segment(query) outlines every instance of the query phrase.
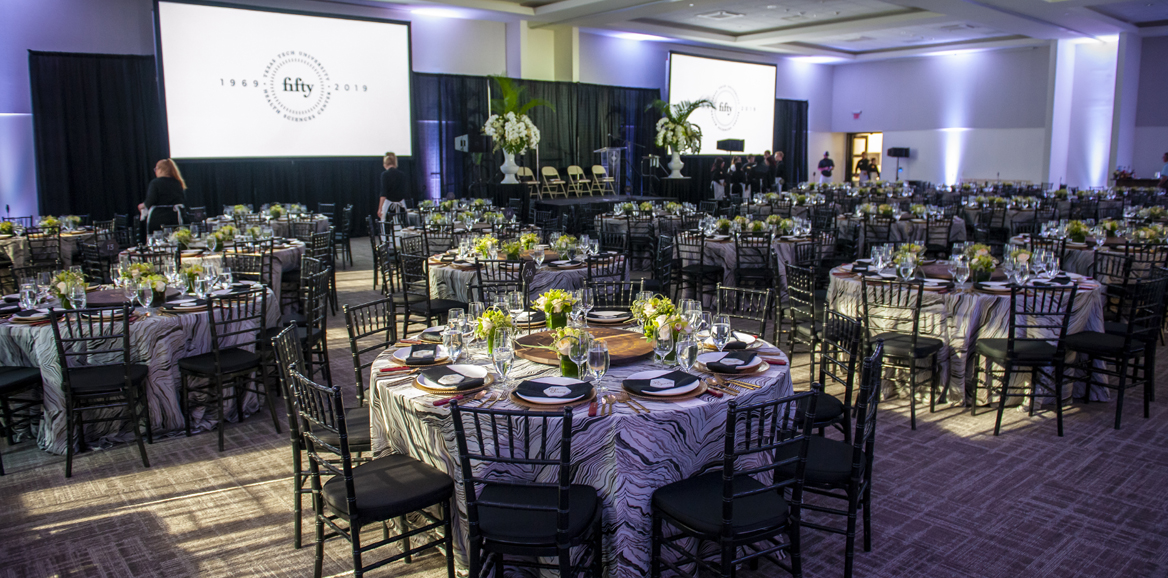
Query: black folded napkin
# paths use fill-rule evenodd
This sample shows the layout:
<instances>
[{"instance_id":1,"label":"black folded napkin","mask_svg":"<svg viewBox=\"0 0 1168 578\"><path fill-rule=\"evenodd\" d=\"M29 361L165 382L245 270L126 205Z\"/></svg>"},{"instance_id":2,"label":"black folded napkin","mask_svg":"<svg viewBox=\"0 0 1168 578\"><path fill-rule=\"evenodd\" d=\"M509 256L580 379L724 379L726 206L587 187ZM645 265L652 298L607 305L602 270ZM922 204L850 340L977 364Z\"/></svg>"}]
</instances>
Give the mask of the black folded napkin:
<instances>
[{"instance_id":1,"label":"black folded napkin","mask_svg":"<svg viewBox=\"0 0 1168 578\"><path fill-rule=\"evenodd\" d=\"M630 392L640 395L653 395L661 391L682 387L697 381L697 377L681 371L674 371L652 379L627 379L622 382L623 387ZM659 380L667 380L669 383L662 385ZM653 386L653 382L658 382L658 387Z\"/></svg>"},{"instance_id":2,"label":"black folded napkin","mask_svg":"<svg viewBox=\"0 0 1168 578\"><path fill-rule=\"evenodd\" d=\"M430 365L434 363L437 351L438 344L429 344L427 345L411 345L409 354L405 360L405 365Z\"/></svg>"},{"instance_id":3,"label":"black folded napkin","mask_svg":"<svg viewBox=\"0 0 1168 578\"><path fill-rule=\"evenodd\" d=\"M592 386L589 382L579 381L564 385L542 382L534 380L525 380L516 387L515 393L522 398L543 398L573 400L585 397L591 392Z\"/></svg>"},{"instance_id":4,"label":"black folded napkin","mask_svg":"<svg viewBox=\"0 0 1168 578\"><path fill-rule=\"evenodd\" d=\"M185 300L180 300L180 302L171 302L165 303L161 308L165 310L175 310L181 305L182 309L207 306L210 300L205 299L195 299L192 304L189 299Z\"/></svg>"},{"instance_id":5,"label":"black folded napkin","mask_svg":"<svg viewBox=\"0 0 1168 578\"><path fill-rule=\"evenodd\" d=\"M484 384L484 378L471 378L451 369L449 366L444 365L423 371L421 375L425 377L428 382L427 387L439 389L449 389L452 391L462 391L475 388Z\"/></svg>"},{"instance_id":6,"label":"black folded napkin","mask_svg":"<svg viewBox=\"0 0 1168 578\"><path fill-rule=\"evenodd\" d=\"M754 351L745 350L731 351L719 361L704 364L711 371L721 373L737 373L741 372L743 367L754 361L757 355ZM743 363L737 365L724 363L728 360L739 360Z\"/></svg>"},{"instance_id":7,"label":"black folded napkin","mask_svg":"<svg viewBox=\"0 0 1168 578\"><path fill-rule=\"evenodd\" d=\"M726 350L743 350L747 348L747 343L740 341L731 341L726 344L723 349Z\"/></svg>"},{"instance_id":8,"label":"black folded napkin","mask_svg":"<svg viewBox=\"0 0 1168 578\"><path fill-rule=\"evenodd\" d=\"M4 307L0 307L0 314L5 314L14 313L20 311L20 307L19 304L12 304Z\"/></svg>"},{"instance_id":9,"label":"black folded napkin","mask_svg":"<svg viewBox=\"0 0 1168 578\"><path fill-rule=\"evenodd\" d=\"M441 343L443 340L442 332L447 328L443 327L433 327L423 330L419 337L420 340L435 343Z\"/></svg>"},{"instance_id":10,"label":"black folded napkin","mask_svg":"<svg viewBox=\"0 0 1168 578\"><path fill-rule=\"evenodd\" d=\"M10 303L15 303L19 301L19 296L17 295L13 295L11 296L6 296L4 297L4 301Z\"/></svg>"}]
</instances>

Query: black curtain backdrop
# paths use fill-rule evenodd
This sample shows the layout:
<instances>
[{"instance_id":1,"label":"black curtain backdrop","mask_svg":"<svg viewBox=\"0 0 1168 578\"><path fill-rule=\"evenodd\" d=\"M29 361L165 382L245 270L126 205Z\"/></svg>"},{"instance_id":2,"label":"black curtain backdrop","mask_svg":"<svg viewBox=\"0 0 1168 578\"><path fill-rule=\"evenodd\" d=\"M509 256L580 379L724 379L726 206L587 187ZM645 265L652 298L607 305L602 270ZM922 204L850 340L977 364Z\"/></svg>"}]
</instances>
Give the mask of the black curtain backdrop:
<instances>
[{"instance_id":1,"label":"black curtain backdrop","mask_svg":"<svg viewBox=\"0 0 1168 578\"><path fill-rule=\"evenodd\" d=\"M166 141L160 122L161 115L152 56L139 56L54 53L29 51L29 66L37 173L39 213L43 215L88 214L97 219L110 219L114 212L128 213L143 199L156 161L165 157Z\"/></svg>"},{"instance_id":2,"label":"black curtain backdrop","mask_svg":"<svg viewBox=\"0 0 1168 578\"><path fill-rule=\"evenodd\" d=\"M115 213L130 213L144 197L154 163L168 154L153 56L98 55L29 52L41 214L90 214L96 219L108 219ZM653 190L641 191L641 157L664 152L653 145L657 113L645 110L660 94L659 90L572 83L518 80L530 97L547 99L556 109L536 108L530 114L542 133L539 157L533 151L516 161L528 167L556 166L564 177L567 166L574 164L586 169L601 162L594 150L606 146L622 146L624 182L635 194L654 194ZM188 205L207 207L210 214L218 214L223 205L242 203L298 202L315 209L317 203L354 204L355 232L362 235L366 216L376 209L382 151L372 151L370 158L181 160L179 164L188 185ZM414 155L400 160L400 166L414 185L414 198L482 196L487 184L501 181L502 152L468 153L454 151L454 139L462 134L479 135L488 114L489 92L495 88L488 77L416 73L412 77L414 116ZM780 100L776 101L775 150L787 151L788 182L805 181L807 102ZM709 169L714 157L685 157L685 170L706 197L709 190Z\"/></svg>"}]
</instances>

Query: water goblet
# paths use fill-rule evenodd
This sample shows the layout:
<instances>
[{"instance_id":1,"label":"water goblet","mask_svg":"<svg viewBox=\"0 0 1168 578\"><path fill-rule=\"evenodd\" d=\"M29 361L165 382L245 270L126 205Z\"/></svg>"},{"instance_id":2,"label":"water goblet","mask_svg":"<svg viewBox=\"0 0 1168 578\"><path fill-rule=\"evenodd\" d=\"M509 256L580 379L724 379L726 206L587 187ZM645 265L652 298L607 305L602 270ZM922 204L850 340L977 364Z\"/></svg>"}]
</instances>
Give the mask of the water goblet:
<instances>
[{"instance_id":1,"label":"water goblet","mask_svg":"<svg viewBox=\"0 0 1168 578\"><path fill-rule=\"evenodd\" d=\"M576 364L579 377L586 377L585 372L580 370L586 370L586 362L588 358L592 340L590 336L587 332L582 332L579 336L571 339L568 352L568 356L572 363Z\"/></svg>"},{"instance_id":2,"label":"water goblet","mask_svg":"<svg viewBox=\"0 0 1168 578\"><path fill-rule=\"evenodd\" d=\"M730 340L731 334L731 327L729 315L718 315L714 317L711 329L711 338L718 351L722 352Z\"/></svg>"},{"instance_id":3,"label":"water goblet","mask_svg":"<svg viewBox=\"0 0 1168 578\"><path fill-rule=\"evenodd\" d=\"M588 372L590 377L595 380L595 385L603 396L607 391L607 387L602 385L602 379L609 369L610 361L610 356L607 344L603 341L593 340L589 346L588 355Z\"/></svg>"},{"instance_id":4,"label":"water goblet","mask_svg":"<svg viewBox=\"0 0 1168 578\"><path fill-rule=\"evenodd\" d=\"M669 328L658 328L654 345L654 350L656 358L661 367L669 367L665 359L668 354L672 351L674 346L672 337L672 333Z\"/></svg>"},{"instance_id":5,"label":"water goblet","mask_svg":"<svg viewBox=\"0 0 1168 578\"><path fill-rule=\"evenodd\" d=\"M21 283L19 300L22 310L29 310L35 308L38 302L38 291L35 282L26 282Z\"/></svg>"},{"instance_id":6,"label":"water goblet","mask_svg":"<svg viewBox=\"0 0 1168 578\"><path fill-rule=\"evenodd\" d=\"M463 335L461 331L455 326L449 324L442 334L444 346L450 359L451 363L458 363L462 355L464 347Z\"/></svg>"},{"instance_id":7,"label":"water goblet","mask_svg":"<svg viewBox=\"0 0 1168 578\"><path fill-rule=\"evenodd\" d=\"M70 287L68 294L70 303L74 309L84 309L87 305L87 298L86 289L83 284L77 284Z\"/></svg>"},{"instance_id":8,"label":"water goblet","mask_svg":"<svg viewBox=\"0 0 1168 578\"><path fill-rule=\"evenodd\" d=\"M697 340L692 335L688 335L679 340L676 346L676 356L678 363L685 372L689 373L695 365L700 346Z\"/></svg>"},{"instance_id":9,"label":"water goblet","mask_svg":"<svg viewBox=\"0 0 1168 578\"><path fill-rule=\"evenodd\" d=\"M515 353L508 339L500 339L502 335L497 333L491 357L495 369L501 380L501 385L506 389L508 388L509 380L507 376L513 364Z\"/></svg>"}]
</instances>

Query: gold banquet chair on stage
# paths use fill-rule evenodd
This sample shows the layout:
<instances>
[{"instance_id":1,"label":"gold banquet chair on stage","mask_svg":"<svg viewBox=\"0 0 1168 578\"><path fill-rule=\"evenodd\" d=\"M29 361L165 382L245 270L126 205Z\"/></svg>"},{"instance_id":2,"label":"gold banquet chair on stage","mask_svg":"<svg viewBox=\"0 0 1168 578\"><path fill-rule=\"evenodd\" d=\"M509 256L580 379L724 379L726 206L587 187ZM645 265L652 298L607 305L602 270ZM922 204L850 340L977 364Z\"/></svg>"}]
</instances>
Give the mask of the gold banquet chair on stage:
<instances>
[{"instance_id":1,"label":"gold banquet chair on stage","mask_svg":"<svg viewBox=\"0 0 1168 578\"><path fill-rule=\"evenodd\" d=\"M557 169L549 166L545 166L541 168L541 174L543 182L543 192L550 197L562 196L564 198L568 197L565 181L561 179Z\"/></svg>"},{"instance_id":2,"label":"gold banquet chair on stage","mask_svg":"<svg viewBox=\"0 0 1168 578\"><path fill-rule=\"evenodd\" d=\"M615 184L615 179L609 175L604 167L600 165L592 165L592 191L594 195L598 191L602 196L606 194L606 191L611 194L616 195Z\"/></svg>"}]
</instances>

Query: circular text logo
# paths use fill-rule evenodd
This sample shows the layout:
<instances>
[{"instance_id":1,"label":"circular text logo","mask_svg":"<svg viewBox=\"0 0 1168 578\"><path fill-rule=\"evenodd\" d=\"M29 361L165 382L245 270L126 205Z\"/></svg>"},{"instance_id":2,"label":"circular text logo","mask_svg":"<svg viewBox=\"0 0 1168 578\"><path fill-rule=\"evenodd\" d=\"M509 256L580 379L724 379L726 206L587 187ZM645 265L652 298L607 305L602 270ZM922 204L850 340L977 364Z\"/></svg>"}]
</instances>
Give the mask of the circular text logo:
<instances>
[{"instance_id":1,"label":"circular text logo","mask_svg":"<svg viewBox=\"0 0 1168 578\"><path fill-rule=\"evenodd\" d=\"M288 51L276 55L266 66L264 72L264 95L268 104L274 111L285 119L294 122L306 122L314 119L324 111L330 101L329 75L321 63L313 56L301 51Z\"/></svg>"}]
</instances>

